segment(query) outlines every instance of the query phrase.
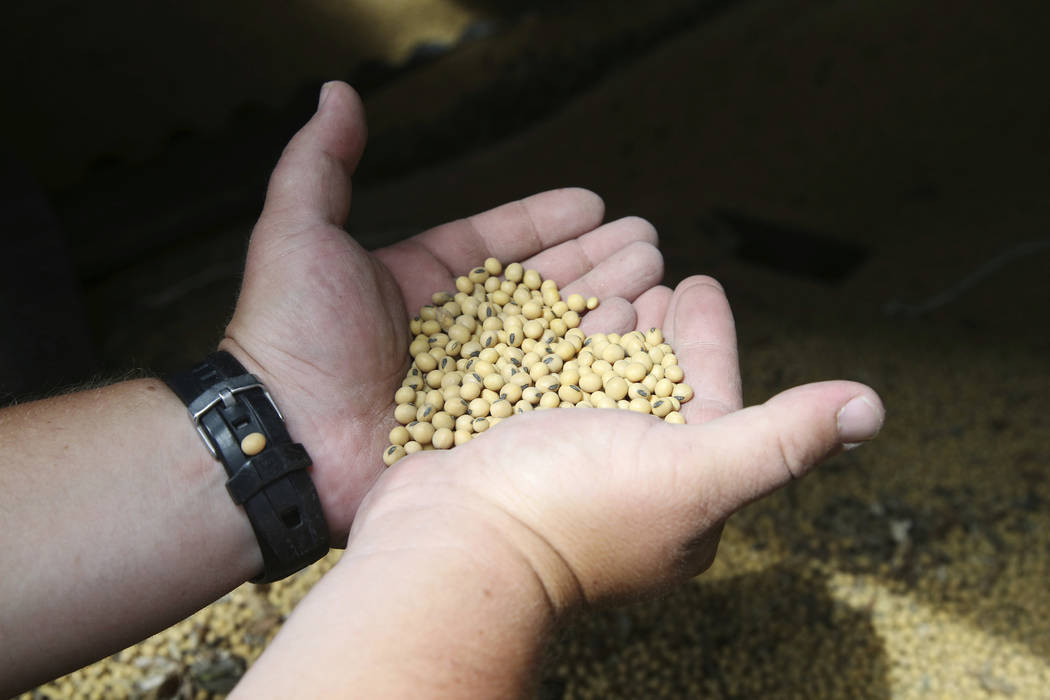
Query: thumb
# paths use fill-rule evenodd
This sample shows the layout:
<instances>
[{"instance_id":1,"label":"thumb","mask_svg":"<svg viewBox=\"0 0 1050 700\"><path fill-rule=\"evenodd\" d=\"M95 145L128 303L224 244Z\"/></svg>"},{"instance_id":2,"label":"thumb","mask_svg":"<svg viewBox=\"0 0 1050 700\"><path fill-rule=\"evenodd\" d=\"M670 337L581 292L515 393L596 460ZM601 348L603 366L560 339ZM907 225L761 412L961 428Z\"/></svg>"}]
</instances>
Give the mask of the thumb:
<instances>
[{"instance_id":1,"label":"thumb","mask_svg":"<svg viewBox=\"0 0 1050 700\"><path fill-rule=\"evenodd\" d=\"M876 393L866 385L845 381L831 381L805 385L782 392L761 405L750 407L689 429L685 441L675 446L681 451L678 464L696 464L696 455L703 455L703 469L693 471L697 482L695 492L712 495L718 502L709 505L727 516L741 507L770 493L793 479L802 477L818 463L856 444L874 438L881 428L885 414L882 402Z\"/></svg>"},{"instance_id":2,"label":"thumb","mask_svg":"<svg viewBox=\"0 0 1050 700\"><path fill-rule=\"evenodd\" d=\"M262 219L280 219L280 225L271 228L275 230L295 230L307 225L321 223L342 226L349 214L351 194L351 178L362 155L367 135L364 111L360 98L350 86L343 82L331 81L322 86L317 110L311 119L292 139L286 147L270 179Z\"/></svg>"}]
</instances>

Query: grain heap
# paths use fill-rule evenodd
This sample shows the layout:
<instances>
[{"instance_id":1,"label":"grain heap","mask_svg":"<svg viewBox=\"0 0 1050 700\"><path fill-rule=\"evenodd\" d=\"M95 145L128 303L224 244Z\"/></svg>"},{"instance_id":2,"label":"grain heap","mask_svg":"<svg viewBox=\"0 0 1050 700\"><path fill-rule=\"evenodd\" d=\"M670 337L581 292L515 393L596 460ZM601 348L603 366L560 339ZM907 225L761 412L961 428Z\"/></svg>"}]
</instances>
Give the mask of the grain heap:
<instances>
[{"instance_id":1,"label":"grain heap","mask_svg":"<svg viewBox=\"0 0 1050 700\"><path fill-rule=\"evenodd\" d=\"M413 338L408 351L413 360L401 387L395 392L395 418L399 425L392 429L382 459L389 466L408 454L427 449L445 449L461 445L514 414L557 407L617 408L655 415L670 423L684 423L679 406L694 396L674 353L657 328L620 335L599 333L587 337L579 328L582 314L597 307L598 298L571 294L563 301L556 283L515 262L504 268L496 258L488 258L483 265L456 279L456 294L439 290L409 323Z\"/></svg>"}]
</instances>

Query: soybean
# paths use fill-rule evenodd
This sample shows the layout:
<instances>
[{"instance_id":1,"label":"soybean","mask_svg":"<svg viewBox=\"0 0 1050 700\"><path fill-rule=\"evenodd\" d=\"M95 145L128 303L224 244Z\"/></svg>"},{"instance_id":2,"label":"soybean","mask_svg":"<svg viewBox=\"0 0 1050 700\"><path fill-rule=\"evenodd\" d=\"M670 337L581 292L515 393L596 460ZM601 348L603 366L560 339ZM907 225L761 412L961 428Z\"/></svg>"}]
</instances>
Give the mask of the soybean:
<instances>
[{"instance_id":1,"label":"soybean","mask_svg":"<svg viewBox=\"0 0 1050 700\"><path fill-rule=\"evenodd\" d=\"M581 315L598 307L600 300L573 292L563 299L556 282L543 279L538 272L514 262L504 266L497 258L490 258L454 280L455 292L438 290L409 322L411 361L405 379L395 393L394 418L398 424L389 432L389 446L383 450L383 461L388 466L414 452L460 446L509 417L537 409L564 407L613 408L651 414L670 423L685 423L679 407L694 396L674 353L658 327L622 335L597 333L588 337L579 329Z\"/></svg>"}]
</instances>

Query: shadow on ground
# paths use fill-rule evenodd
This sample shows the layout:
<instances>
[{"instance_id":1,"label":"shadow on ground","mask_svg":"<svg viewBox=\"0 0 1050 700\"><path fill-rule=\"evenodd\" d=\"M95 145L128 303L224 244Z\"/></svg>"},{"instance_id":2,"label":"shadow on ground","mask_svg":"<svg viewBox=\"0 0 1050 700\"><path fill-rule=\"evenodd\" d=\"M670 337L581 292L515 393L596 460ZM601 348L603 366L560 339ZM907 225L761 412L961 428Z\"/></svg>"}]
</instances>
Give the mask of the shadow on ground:
<instances>
[{"instance_id":1,"label":"shadow on ground","mask_svg":"<svg viewBox=\"0 0 1050 700\"><path fill-rule=\"evenodd\" d=\"M540 698L743 697L822 697L889 698L887 659L877 634L866 616L835 601L828 594L820 574L806 568L784 564L756 573L713 581L696 580L664 598L625 607L588 613L567 627L553 647L539 694Z\"/></svg>"}]
</instances>

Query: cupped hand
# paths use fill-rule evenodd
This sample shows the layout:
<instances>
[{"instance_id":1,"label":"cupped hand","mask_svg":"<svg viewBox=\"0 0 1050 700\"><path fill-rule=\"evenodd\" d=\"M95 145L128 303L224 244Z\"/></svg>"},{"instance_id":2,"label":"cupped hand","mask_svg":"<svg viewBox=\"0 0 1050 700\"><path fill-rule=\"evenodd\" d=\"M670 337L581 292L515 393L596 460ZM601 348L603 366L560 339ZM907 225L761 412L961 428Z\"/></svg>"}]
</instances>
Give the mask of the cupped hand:
<instances>
[{"instance_id":1,"label":"cupped hand","mask_svg":"<svg viewBox=\"0 0 1050 700\"><path fill-rule=\"evenodd\" d=\"M681 407L688 424L675 426L650 415L607 409L557 408L514 416L450 452L420 452L399 460L380 480L363 505L350 536L349 562L357 552L367 556L390 549L431 547L439 551L468 532L480 556L504 555L500 561L526 561L541 585L555 614L580 603L627 599L659 590L702 572L713 560L723 522L735 511L805 473L819 462L878 433L884 414L879 397L867 386L847 381L824 382L790 389L757 406L742 409L733 319L723 289L711 278L693 277L671 290L658 286L636 299L637 327L662 326L696 395Z\"/></svg>"},{"instance_id":2,"label":"cupped hand","mask_svg":"<svg viewBox=\"0 0 1050 700\"><path fill-rule=\"evenodd\" d=\"M291 437L305 445L314 462L312 473L335 544L343 543L362 498L385 468L381 458L393 420L393 396L408 368L408 319L436 290L454 290L454 278L491 256L537 268L564 287L602 298L604 303L588 322L612 329L633 327L640 318L655 317L656 309L667 302L668 290L656 286L663 272L653 227L641 219L629 218L602 225L604 206L596 195L578 188L548 192L435 228L373 253L365 250L342 228L350 210L351 178L365 145L366 131L362 103L349 86L337 82L325 84L317 113L289 143L272 175L263 212L252 233L240 297L220 347L231 352L267 385L286 418Z\"/></svg>"}]
</instances>

